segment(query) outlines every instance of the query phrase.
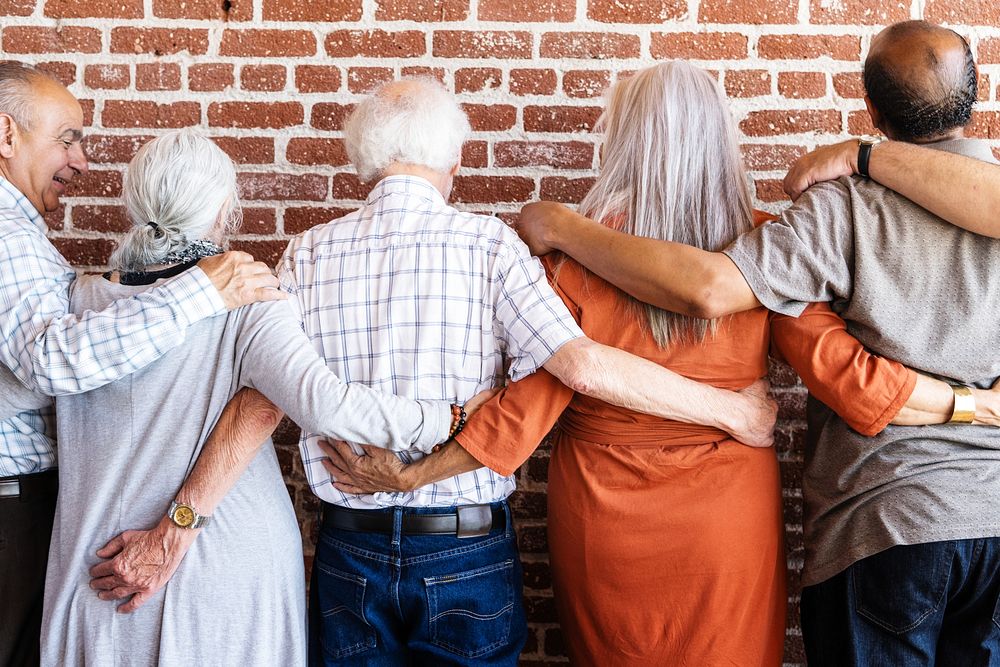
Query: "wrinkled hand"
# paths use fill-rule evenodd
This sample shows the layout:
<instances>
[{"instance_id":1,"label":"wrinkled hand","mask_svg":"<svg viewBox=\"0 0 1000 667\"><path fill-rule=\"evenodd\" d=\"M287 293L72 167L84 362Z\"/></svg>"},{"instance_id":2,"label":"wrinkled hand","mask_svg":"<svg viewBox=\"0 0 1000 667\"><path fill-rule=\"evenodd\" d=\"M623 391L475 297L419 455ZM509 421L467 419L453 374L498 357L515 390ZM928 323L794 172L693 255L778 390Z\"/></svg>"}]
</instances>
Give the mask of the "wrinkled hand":
<instances>
[{"instance_id":1,"label":"wrinkled hand","mask_svg":"<svg viewBox=\"0 0 1000 667\"><path fill-rule=\"evenodd\" d=\"M105 560L90 569L91 588L98 591L98 598L108 601L131 597L128 601L118 607L117 612L132 613L147 601L170 580L200 530L181 529L165 517L151 530L128 530L114 538L98 551L97 555Z\"/></svg>"},{"instance_id":2,"label":"wrinkled hand","mask_svg":"<svg viewBox=\"0 0 1000 667\"><path fill-rule=\"evenodd\" d=\"M561 204L545 201L527 204L523 207L517 221L512 225L521 238L527 245L532 255L538 256L547 254L557 249L551 238L554 228L561 216L574 214L568 208Z\"/></svg>"},{"instance_id":3,"label":"wrinkled hand","mask_svg":"<svg viewBox=\"0 0 1000 667\"><path fill-rule=\"evenodd\" d=\"M983 390L975 388L972 389L976 404L976 409L974 423L996 427L1000 425L1000 379L988 390Z\"/></svg>"},{"instance_id":4,"label":"wrinkled hand","mask_svg":"<svg viewBox=\"0 0 1000 667\"><path fill-rule=\"evenodd\" d=\"M321 462L331 476L334 487L345 493L354 494L363 494L384 491L393 491L400 492L412 490L413 486L408 482L406 474L407 465L390 451L373 445L361 445L364 454L355 454L350 445L343 441L328 441L322 440L317 444L328 457Z\"/></svg>"},{"instance_id":5,"label":"wrinkled hand","mask_svg":"<svg viewBox=\"0 0 1000 667\"><path fill-rule=\"evenodd\" d=\"M819 182L834 180L842 176L849 176L857 172L858 140L852 139L843 142L818 148L800 158L794 163L783 181L783 191L794 201L809 187Z\"/></svg>"},{"instance_id":6,"label":"wrinkled hand","mask_svg":"<svg viewBox=\"0 0 1000 667\"><path fill-rule=\"evenodd\" d=\"M766 379L760 379L739 392L746 400L746 407L742 414L737 416L737 426L729 432L734 438L751 447L769 447L773 445L773 431L777 417L777 403L768 396L769 384Z\"/></svg>"},{"instance_id":7,"label":"wrinkled hand","mask_svg":"<svg viewBox=\"0 0 1000 667\"><path fill-rule=\"evenodd\" d=\"M287 298L287 294L280 290L278 281L268 266L261 262L254 261L252 256L244 252L232 251L199 260L198 265L205 273L219 292L226 306L230 310L252 303L263 301L283 300Z\"/></svg>"}]
</instances>

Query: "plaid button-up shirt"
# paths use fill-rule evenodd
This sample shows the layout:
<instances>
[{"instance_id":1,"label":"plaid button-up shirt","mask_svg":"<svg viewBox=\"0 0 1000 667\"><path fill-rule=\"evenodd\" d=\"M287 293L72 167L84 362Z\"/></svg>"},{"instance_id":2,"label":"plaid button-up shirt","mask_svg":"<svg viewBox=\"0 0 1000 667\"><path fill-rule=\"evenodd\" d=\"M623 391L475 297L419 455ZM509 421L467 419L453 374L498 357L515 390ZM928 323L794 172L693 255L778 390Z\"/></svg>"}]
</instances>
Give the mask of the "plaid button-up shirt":
<instances>
[{"instance_id":1,"label":"plaid button-up shirt","mask_svg":"<svg viewBox=\"0 0 1000 667\"><path fill-rule=\"evenodd\" d=\"M449 206L432 184L418 177L394 176L381 180L361 209L338 220L316 227L292 240L279 266L279 277L303 321L304 330L331 369L347 382L361 382L379 390L413 398L463 403L480 391L501 384L506 370L514 381L534 372L564 344L584 334L548 283L542 267L512 230L496 218L460 212ZM491 502L505 498L515 489L514 479L483 468L409 492L347 495L334 488L324 468L316 434L304 433L300 445L310 486L319 497L331 503L363 509L392 506L441 506ZM419 451L399 453L404 462L417 459Z\"/></svg>"},{"instance_id":2,"label":"plaid button-up shirt","mask_svg":"<svg viewBox=\"0 0 1000 667\"><path fill-rule=\"evenodd\" d=\"M49 395L73 394L96 388L136 371L184 341L186 328L201 319L226 311L223 300L206 275L197 268L135 298L120 301L101 313L89 312L80 317L69 314L69 295L76 273L45 236L45 222L24 195L10 183L0 177L0 361L30 390ZM49 413L26 411L0 422L0 477L38 472L55 466L55 457Z\"/></svg>"}]
</instances>

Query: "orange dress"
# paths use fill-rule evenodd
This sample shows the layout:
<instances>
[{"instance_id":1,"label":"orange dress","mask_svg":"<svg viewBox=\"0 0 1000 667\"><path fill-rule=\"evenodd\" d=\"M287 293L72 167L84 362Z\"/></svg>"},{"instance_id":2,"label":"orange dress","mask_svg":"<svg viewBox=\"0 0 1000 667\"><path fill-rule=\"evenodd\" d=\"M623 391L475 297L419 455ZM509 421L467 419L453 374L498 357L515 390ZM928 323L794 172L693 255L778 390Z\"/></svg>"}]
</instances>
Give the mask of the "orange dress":
<instances>
[{"instance_id":1,"label":"orange dress","mask_svg":"<svg viewBox=\"0 0 1000 667\"><path fill-rule=\"evenodd\" d=\"M558 419L549 470L548 523L551 568L557 609L572 663L578 665L694 665L774 666L782 663L787 601L780 477L774 450L746 447L718 429L671 421L619 408L570 390L544 370L511 385L483 408L456 439L483 464L506 474L519 466ZM700 343L658 347L644 325L644 313L631 307L622 292L568 258L560 267L554 286L590 338L651 360L692 379L728 389L741 389L766 374L770 313L760 308L723 319L716 335ZM844 330L843 322L824 305L814 305L798 320L782 319L780 349L808 381L822 383L830 407L854 411L852 423L867 429L884 427L910 394L915 377L902 366L870 355ZM877 400L858 402L861 388L878 396ZM551 278L556 259L542 258Z\"/></svg>"}]
</instances>

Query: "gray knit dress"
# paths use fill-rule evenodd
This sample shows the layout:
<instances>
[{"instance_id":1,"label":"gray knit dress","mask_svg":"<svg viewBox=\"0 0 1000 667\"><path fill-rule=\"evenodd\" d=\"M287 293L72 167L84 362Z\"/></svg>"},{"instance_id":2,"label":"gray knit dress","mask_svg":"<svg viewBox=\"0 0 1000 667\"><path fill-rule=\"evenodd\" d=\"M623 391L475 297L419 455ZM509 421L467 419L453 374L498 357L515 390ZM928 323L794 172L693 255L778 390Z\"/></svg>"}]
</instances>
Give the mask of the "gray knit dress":
<instances>
[{"instance_id":1,"label":"gray knit dress","mask_svg":"<svg viewBox=\"0 0 1000 667\"><path fill-rule=\"evenodd\" d=\"M42 665L284 666L306 664L303 554L298 526L273 446L268 441L215 511L211 522L199 535L170 582L140 609L130 615L116 613L117 603L101 601L89 586L88 569L98 562L95 552L114 536L128 529L150 529L162 518L229 399L244 385L260 390L303 427L357 442L382 442L399 449L445 439L450 421L448 406L382 395L360 385L343 385L320 361L284 301L253 305L198 323L189 330L187 341L140 372L89 393L56 399L60 490L46 583L42 643ZM72 309L79 314L148 288L117 285L97 276L80 278L73 292Z\"/></svg>"}]
</instances>

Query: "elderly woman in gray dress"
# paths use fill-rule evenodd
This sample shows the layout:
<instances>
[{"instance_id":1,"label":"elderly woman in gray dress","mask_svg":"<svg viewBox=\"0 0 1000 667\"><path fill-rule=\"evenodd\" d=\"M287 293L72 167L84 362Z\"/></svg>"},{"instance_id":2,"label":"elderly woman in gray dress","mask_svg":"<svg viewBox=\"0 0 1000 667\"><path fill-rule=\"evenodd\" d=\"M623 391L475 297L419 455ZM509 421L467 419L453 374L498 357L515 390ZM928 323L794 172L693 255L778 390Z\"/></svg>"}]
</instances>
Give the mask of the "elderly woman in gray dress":
<instances>
[{"instance_id":1,"label":"elderly woman in gray dress","mask_svg":"<svg viewBox=\"0 0 1000 667\"><path fill-rule=\"evenodd\" d=\"M60 470L60 489L46 585L42 643L42 664L191 665L293 665L306 663L303 557L298 527L273 447L263 446L217 505L203 537L194 541L172 579L134 614L121 614L91 591L89 570L99 563L98 550L121 531L155 525L169 512L177 525L204 523L197 510L171 503L196 463L205 440L236 392L246 386L260 391L304 428L357 442L376 441L394 449L429 448L446 439L452 423L450 406L383 395L359 385L344 385L318 358L285 300L252 305L194 325L186 342L140 372L95 391L57 399ZM209 140L190 131L174 131L145 144L129 166L124 185L124 202L133 226L112 258L113 273L79 278L71 299L77 314L141 292L206 255L222 251L217 245L240 217L235 170L231 160Z\"/></svg>"}]
</instances>

